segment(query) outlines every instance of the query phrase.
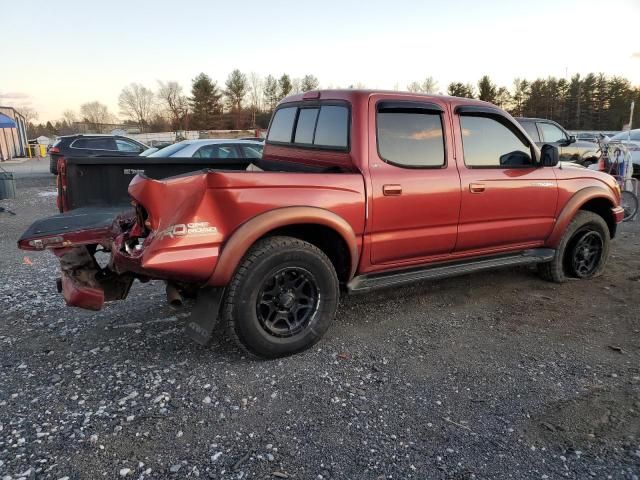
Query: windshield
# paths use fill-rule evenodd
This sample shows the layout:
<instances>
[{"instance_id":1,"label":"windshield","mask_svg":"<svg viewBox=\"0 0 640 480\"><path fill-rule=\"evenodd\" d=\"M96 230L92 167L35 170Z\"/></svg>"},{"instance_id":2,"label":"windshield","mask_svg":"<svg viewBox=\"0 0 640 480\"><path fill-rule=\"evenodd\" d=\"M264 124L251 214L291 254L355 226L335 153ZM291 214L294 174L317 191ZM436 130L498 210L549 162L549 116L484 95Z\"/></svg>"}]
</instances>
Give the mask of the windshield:
<instances>
[{"instance_id":1,"label":"windshield","mask_svg":"<svg viewBox=\"0 0 640 480\"><path fill-rule=\"evenodd\" d=\"M185 148L189 145L189 142L184 141L168 146L152 154L148 155L148 157L169 157L176 153Z\"/></svg>"},{"instance_id":2,"label":"windshield","mask_svg":"<svg viewBox=\"0 0 640 480\"><path fill-rule=\"evenodd\" d=\"M621 132L611 137L611 140L619 141L623 141L628 139L629 137L629 132ZM632 130L630 136L631 136L631 140L636 141L640 141L640 129L636 130Z\"/></svg>"}]
</instances>

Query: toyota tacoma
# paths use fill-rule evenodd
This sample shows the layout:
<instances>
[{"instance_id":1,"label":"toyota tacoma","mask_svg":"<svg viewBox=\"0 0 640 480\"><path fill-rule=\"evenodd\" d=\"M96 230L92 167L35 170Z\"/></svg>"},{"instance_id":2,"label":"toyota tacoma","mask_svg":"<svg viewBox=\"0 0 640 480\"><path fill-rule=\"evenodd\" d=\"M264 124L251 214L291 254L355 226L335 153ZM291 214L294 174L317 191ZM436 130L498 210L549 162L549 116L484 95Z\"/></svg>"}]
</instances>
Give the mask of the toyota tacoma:
<instances>
[{"instance_id":1,"label":"toyota tacoma","mask_svg":"<svg viewBox=\"0 0 640 480\"><path fill-rule=\"evenodd\" d=\"M196 340L206 344L216 324L221 323L230 339L255 356L271 358L296 353L312 346L326 332L335 316L341 292L361 292L499 267L535 264L543 278L560 283L570 278L586 279L599 275L605 267L612 239L623 214L618 186L611 175L559 165L557 147L544 144L540 150L518 122L496 106L472 99L383 91L339 90L308 92L283 99L273 113L262 159L232 159L219 164L180 163L175 159L74 159L59 160L59 204L64 213L35 222L19 239L19 247L26 250L51 250L59 259L62 272L57 284L68 305L99 310L104 302L125 298L133 281L165 280L169 299L177 302L187 294L196 298L186 331ZM99 251L108 253L107 262L95 260Z\"/></svg>"}]
</instances>

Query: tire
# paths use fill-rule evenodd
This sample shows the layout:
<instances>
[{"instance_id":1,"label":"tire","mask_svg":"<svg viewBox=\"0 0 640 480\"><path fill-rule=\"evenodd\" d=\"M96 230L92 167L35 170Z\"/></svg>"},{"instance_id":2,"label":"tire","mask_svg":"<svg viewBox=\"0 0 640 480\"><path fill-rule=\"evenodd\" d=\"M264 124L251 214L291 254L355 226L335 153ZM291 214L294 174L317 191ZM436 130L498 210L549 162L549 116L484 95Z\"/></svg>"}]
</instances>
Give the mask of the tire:
<instances>
[{"instance_id":1,"label":"tire","mask_svg":"<svg viewBox=\"0 0 640 480\"><path fill-rule=\"evenodd\" d=\"M587 279L596 277L602 274L606 266L610 248L610 232L604 219L595 213L587 211L579 211L568 226L558 246L554 259L550 262L539 264L538 269L539 273L545 280L562 283L571 278ZM597 245L599 242L599 253L594 252L587 257L584 250L587 244Z\"/></svg>"},{"instance_id":2,"label":"tire","mask_svg":"<svg viewBox=\"0 0 640 480\"><path fill-rule=\"evenodd\" d=\"M339 299L339 283L336 272L329 258L319 249L310 243L291 237L275 236L258 241L244 257L227 288L223 306L222 317L227 336L245 351L257 357L274 358L290 355L311 348L326 332L335 316Z\"/></svg>"},{"instance_id":3,"label":"tire","mask_svg":"<svg viewBox=\"0 0 640 480\"><path fill-rule=\"evenodd\" d=\"M621 191L621 205L624 210L624 214L623 221L628 221L632 219L636 214L638 210L639 204L638 197L630 191Z\"/></svg>"},{"instance_id":4,"label":"tire","mask_svg":"<svg viewBox=\"0 0 640 480\"><path fill-rule=\"evenodd\" d=\"M588 168L592 165L598 162L598 159L596 158L591 157L584 160L583 159L582 166L585 166L583 167Z\"/></svg>"},{"instance_id":5,"label":"tire","mask_svg":"<svg viewBox=\"0 0 640 480\"><path fill-rule=\"evenodd\" d=\"M55 175L57 175L57 160L54 159L54 157L50 156L50 164L49 168L51 173Z\"/></svg>"}]
</instances>

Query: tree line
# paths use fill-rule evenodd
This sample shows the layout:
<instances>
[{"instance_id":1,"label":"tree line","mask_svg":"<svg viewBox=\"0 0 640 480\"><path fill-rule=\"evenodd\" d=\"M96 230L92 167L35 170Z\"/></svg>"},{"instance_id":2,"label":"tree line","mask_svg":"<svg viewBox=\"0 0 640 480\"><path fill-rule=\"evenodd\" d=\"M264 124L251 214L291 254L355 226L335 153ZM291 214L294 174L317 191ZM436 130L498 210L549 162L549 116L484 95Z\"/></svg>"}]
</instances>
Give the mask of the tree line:
<instances>
[{"instance_id":1,"label":"tree line","mask_svg":"<svg viewBox=\"0 0 640 480\"><path fill-rule=\"evenodd\" d=\"M133 126L144 132L221 129L266 128L271 114L279 101L288 95L316 89L321 86L316 76L309 74L301 78L292 78L286 73L279 76L268 75L264 78L255 73L246 74L235 68L228 76L223 86L204 73L199 74L192 80L189 94L177 81L158 81L155 90L135 82L123 88L118 99L119 113L125 124ZM410 82L406 87L407 91L431 94L441 94L480 99L497 105L516 116L551 118L570 130L620 130L628 121L631 100L638 102L633 122L634 126L640 127L640 86L633 86L629 80L621 77L590 73L584 76L577 74L569 79L551 77L529 80L516 78L510 88L499 86L487 75L482 76L476 84L451 82L445 92L440 91L437 80L430 76L421 81ZM67 109L60 120L43 124L29 123L29 136L69 134L77 132L77 122L82 122L99 131L101 126L117 123L117 119L102 102L95 101L82 104L78 113ZM364 88L365 84L359 83L348 88Z\"/></svg>"}]
</instances>

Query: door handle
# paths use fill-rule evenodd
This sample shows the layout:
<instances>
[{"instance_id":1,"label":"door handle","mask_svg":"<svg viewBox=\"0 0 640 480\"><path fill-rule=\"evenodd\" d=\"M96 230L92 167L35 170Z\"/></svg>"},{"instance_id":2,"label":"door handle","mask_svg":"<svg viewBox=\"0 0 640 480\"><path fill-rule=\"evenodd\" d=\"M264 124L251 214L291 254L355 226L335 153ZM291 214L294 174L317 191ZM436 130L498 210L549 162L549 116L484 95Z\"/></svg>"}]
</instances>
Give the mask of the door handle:
<instances>
[{"instance_id":1,"label":"door handle","mask_svg":"<svg viewBox=\"0 0 640 480\"><path fill-rule=\"evenodd\" d=\"M480 183L473 183L469 184L469 189L471 193L481 193L485 191L485 185Z\"/></svg>"},{"instance_id":2,"label":"door handle","mask_svg":"<svg viewBox=\"0 0 640 480\"><path fill-rule=\"evenodd\" d=\"M388 196L396 196L401 195L402 191L402 189L401 185L395 184L387 184L383 185L383 195Z\"/></svg>"}]
</instances>

